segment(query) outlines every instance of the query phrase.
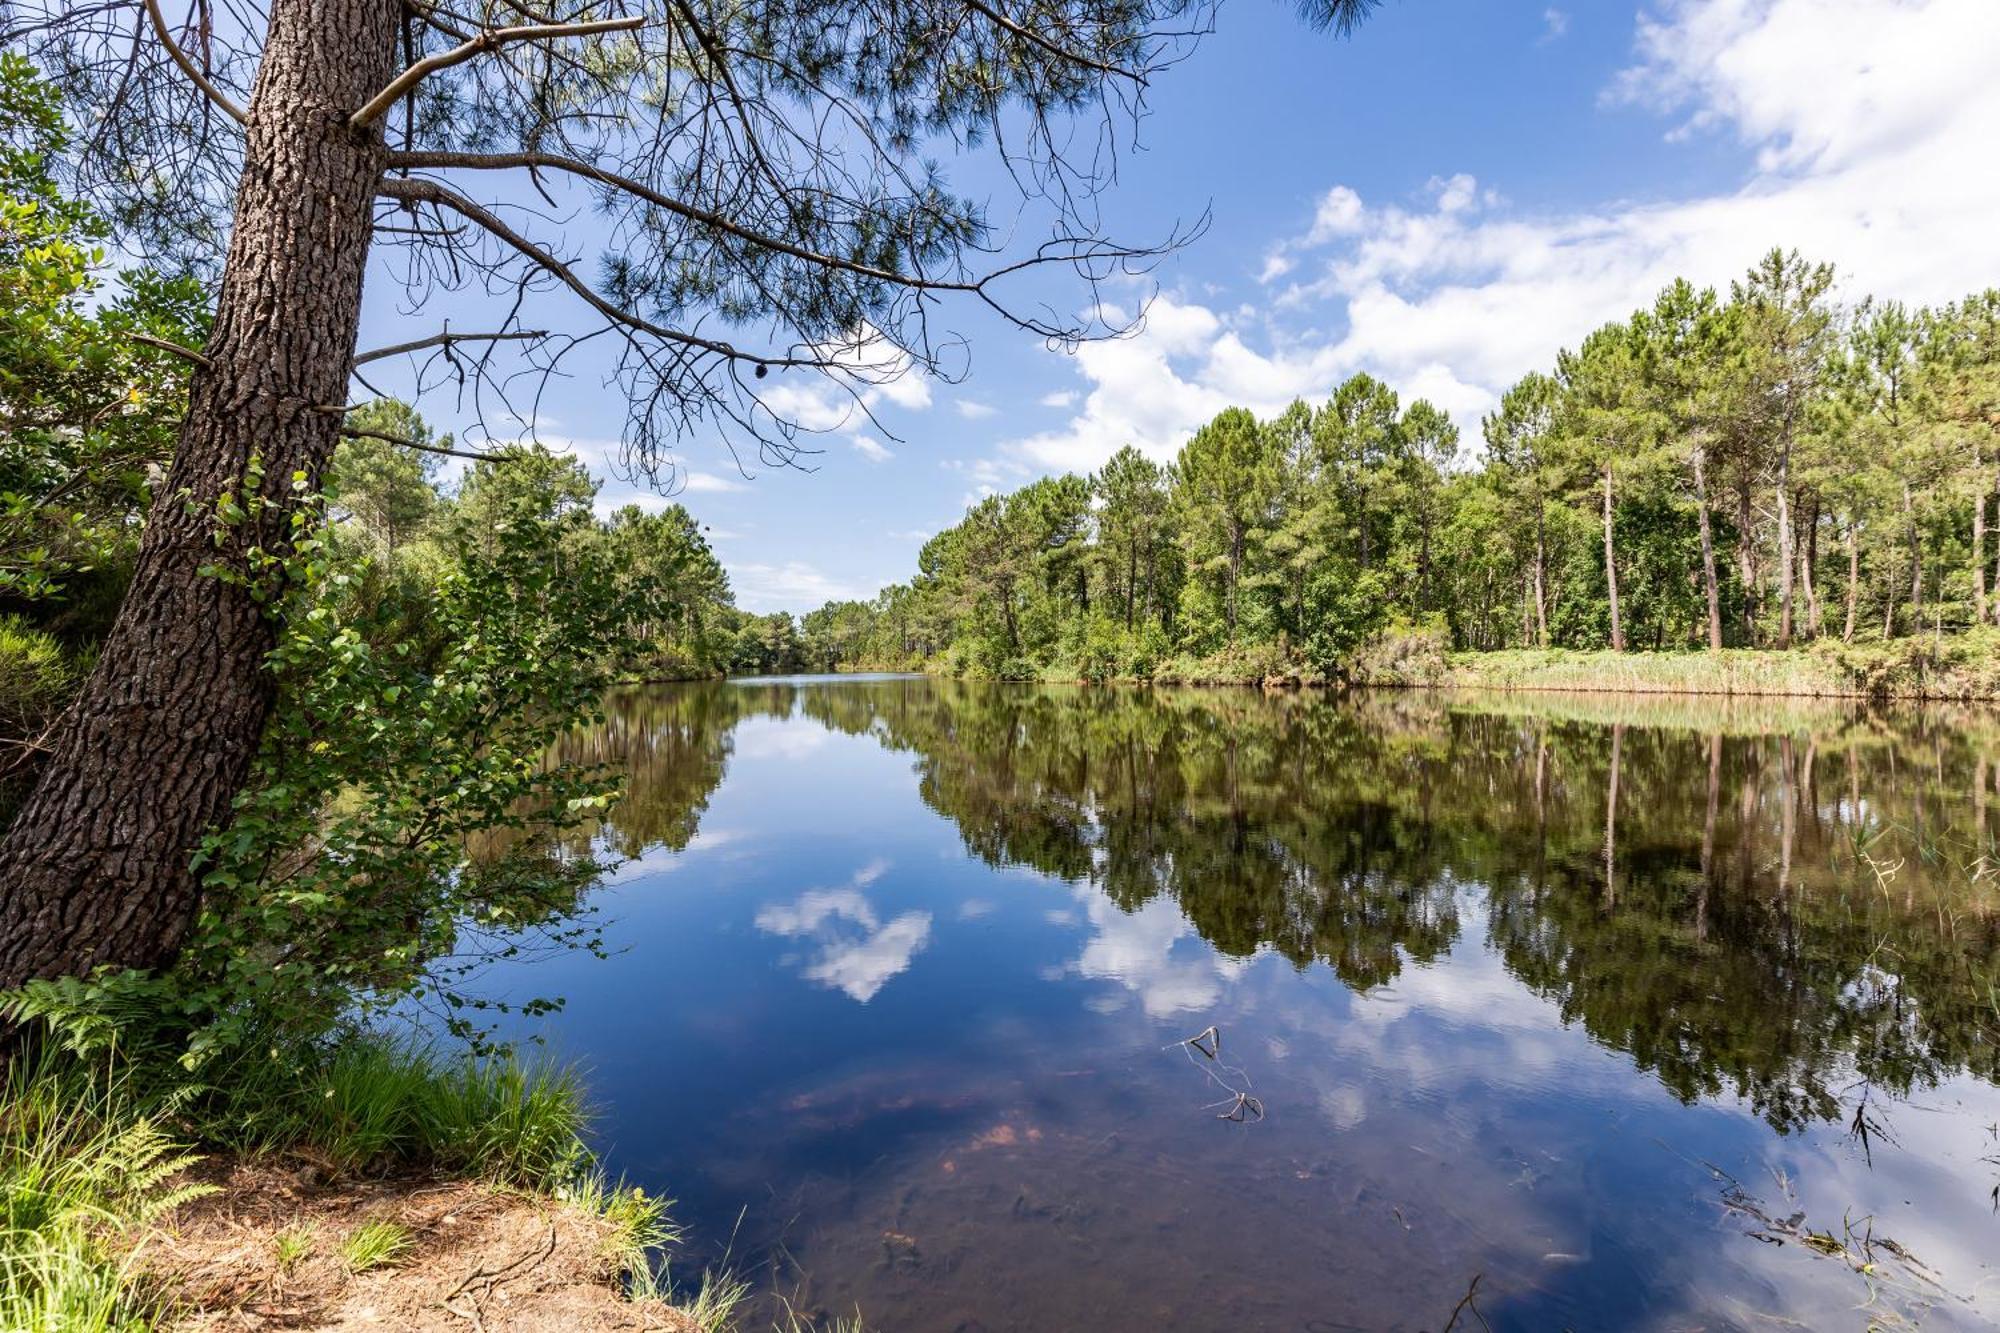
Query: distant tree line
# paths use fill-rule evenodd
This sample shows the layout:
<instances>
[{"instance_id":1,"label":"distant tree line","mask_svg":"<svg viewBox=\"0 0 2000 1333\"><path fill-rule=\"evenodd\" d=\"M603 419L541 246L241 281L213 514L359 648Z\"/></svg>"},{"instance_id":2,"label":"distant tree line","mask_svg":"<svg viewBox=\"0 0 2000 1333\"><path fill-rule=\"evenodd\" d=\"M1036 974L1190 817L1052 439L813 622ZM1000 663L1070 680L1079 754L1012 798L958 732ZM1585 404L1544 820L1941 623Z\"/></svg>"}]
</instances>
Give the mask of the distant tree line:
<instances>
[{"instance_id":1,"label":"distant tree line","mask_svg":"<svg viewBox=\"0 0 2000 1333\"><path fill-rule=\"evenodd\" d=\"M1775 249L1724 293L1676 280L1648 307L1598 330L1510 388L1481 425L1484 449L1469 449L1444 411L1358 374L1317 407L1300 400L1269 420L1232 407L1198 430L1168 466L1126 446L1091 477L1058 476L982 500L921 550L916 576L865 601L832 602L803 618L804 649L813 665L929 665L979 675L1147 676L1176 661L1187 675L1336 670L1359 645L1392 632L1428 631L1458 649L1790 647L1812 639L1883 639L1992 625L2000 614L2000 553L1990 536L2000 472L2000 289L1924 310L1870 298L1845 309L1834 301L1834 269Z\"/></svg>"}]
</instances>

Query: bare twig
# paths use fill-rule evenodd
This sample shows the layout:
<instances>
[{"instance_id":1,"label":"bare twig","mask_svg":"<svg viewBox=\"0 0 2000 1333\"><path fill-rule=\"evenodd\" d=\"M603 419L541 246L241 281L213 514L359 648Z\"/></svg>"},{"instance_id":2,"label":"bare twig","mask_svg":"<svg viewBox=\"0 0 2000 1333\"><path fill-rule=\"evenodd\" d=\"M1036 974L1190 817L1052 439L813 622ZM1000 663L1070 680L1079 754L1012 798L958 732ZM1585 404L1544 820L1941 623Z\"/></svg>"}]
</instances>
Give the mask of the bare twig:
<instances>
[{"instance_id":1,"label":"bare twig","mask_svg":"<svg viewBox=\"0 0 2000 1333\"><path fill-rule=\"evenodd\" d=\"M481 333L455 333L448 330L428 337L398 344L381 347L357 354L350 363L357 366L373 361L435 347L447 347L460 342L532 341L547 338L547 331L527 330Z\"/></svg>"},{"instance_id":2,"label":"bare twig","mask_svg":"<svg viewBox=\"0 0 2000 1333\"><path fill-rule=\"evenodd\" d=\"M365 128L383 115L428 75L471 59L480 54L513 42L557 39L636 29L644 25L645 17L636 15L620 18L485 30L450 50L424 58L400 74L351 116L348 123L355 129Z\"/></svg>"},{"instance_id":3,"label":"bare twig","mask_svg":"<svg viewBox=\"0 0 2000 1333\"><path fill-rule=\"evenodd\" d=\"M1202 1109L1218 1110L1217 1118L1237 1123L1260 1122L1266 1118L1264 1103L1246 1089L1253 1085L1246 1071L1219 1060L1221 1044L1219 1027L1212 1024L1202 1031L1176 1044L1192 1063L1196 1064L1210 1081L1229 1094L1224 1100L1210 1104ZM1216 1072L1218 1067L1244 1086L1240 1087ZM1207 1063L1195 1060L1197 1052Z\"/></svg>"},{"instance_id":4,"label":"bare twig","mask_svg":"<svg viewBox=\"0 0 2000 1333\"><path fill-rule=\"evenodd\" d=\"M248 113L230 98L203 73L175 41L157 0L144 0L146 9L160 40L172 59L206 97L240 125L248 125Z\"/></svg>"},{"instance_id":5,"label":"bare twig","mask_svg":"<svg viewBox=\"0 0 2000 1333\"><path fill-rule=\"evenodd\" d=\"M496 1269L479 1269L467 1275L439 1304L446 1311L473 1324L476 1333L484 1333L481 1301L499 1287L524 1275L549 1258L554 1252L557 1241L557 1228L551 1223L545 1242L526 1251L518 1257ZM452 1304L462 1295L469 1295L473 1306L469 1314ZM469 1290L477 1285L478 1291Z\"/></svg>"},{"instance_id":6,"label":"bare twig","mask_svg":"<svg viewBox=\"0 0 2000 1333\"><path fill-rule=\"evenodd\" d=\"M1483 1274L1475 1274L1466 1291L1452 1311L1450 1316L1441 1333L1451 1333L1457 1324L1461 1314L1469 1311L1489 1333L1491 1327L1474 1302L1478 1286Z\"/></svg>"},{"instance_id":7,"label":"bare twig","mask_svg":"<svg viewBox=\"0 0 2000 1333\"><path fill-rule=\"evenodd\" d=\"M977 0L966 0L967 8L983 16L1016 38L1037 46L1060 59L1107 75L1128 79L1142 87L1146 86L1147 78L1139 71L1096 60L1061 45L1008 17L997 9Z\"/></svg>"},{"instance_id":8,"label":"bare twig","mask_svg":"<svg viewBox=\"0 0 2000 1333\"><path fill-rule=\"evenodd\" d=\"M422 452L477 461L506 462L508 455L459 450L418 441L412 438L370 429L343 426L340 433L345 437L374 439Z\"/></svg>"},{"instance_id":9,"label":"bare twig","mask_svg":"<svg viewBox=\"0 0 2000 1333\"><path fill-rule=\"evenodd\" d=\"M211 361L202 353L178 343L151 335L136 332L128 335L131 341L168 352L191 364L206 368L210 367Z\"/></svg>"},{"instance_id":10,"label":"bare twig","mask_svg":"<svg viewBox=\"0 0 2000 1333\"><path fill-rule=\"evenodd\" d=\"M664 341L709 352L733 361L749 361L761 367L823 367L823 358L799 357L764 357L744 351L727 342L670 328L638 315L607 300L577 275L572 266L515 230L492 211L437 182L418 179L380 181L377 188L379 195L412 203L427 202L448 209L471 222L564 285L611 323L630 332L646 334Z\"/></svg>"}]
</instances>

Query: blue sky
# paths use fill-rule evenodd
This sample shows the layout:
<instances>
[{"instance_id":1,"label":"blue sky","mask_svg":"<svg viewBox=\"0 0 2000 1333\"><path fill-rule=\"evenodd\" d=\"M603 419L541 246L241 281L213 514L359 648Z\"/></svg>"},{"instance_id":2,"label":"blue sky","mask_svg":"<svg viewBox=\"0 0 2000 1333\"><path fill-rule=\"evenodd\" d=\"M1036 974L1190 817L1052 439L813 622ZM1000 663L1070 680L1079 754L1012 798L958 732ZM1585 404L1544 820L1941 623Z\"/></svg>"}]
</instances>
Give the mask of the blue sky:
<instances>
[{"instance_id":1,"label":"blue sky","mask_svg":"<svg viewBox=\"0 0 2000 1333\"><path fill-rule=\"evenodd\" d=\"M1504 386L1604 320L1628 313L1677 273L1722 286L1775 243L1839 264L1847 301L1875 292L1921 303L2000 283L2000 0L1572 0L1558 7L1505 0L1391 0L1347 42L1304 28L1283 0L1228 0L1213 36L1154 85L1140 153L1128 155L1106 211L1116 234L1151 238L1209 207L1211 229L1156 272L1157 294L1137 335L1061 354L968 308L946 322L970 339L970 362L959 384L906 378L874 397L875 422L828 411L811 472L751 466L746 477L719 441L686 441L681 501L704 522L746 608L803 612L834 596L862 596L913 571L919 546L981 494L1052 472L1090 469L1127 441L1167 459L1199 423L1232 402L1271 412L1297 395L1317 400L1358 369L1447 408L1474 442L1479 418ZM573 379L549 393L541 436L607 470L625 419L613 393ZM989 161L946 162L960 189L998 188ZM378 343L404 329L380 285L370 290ZM604 501L661 500L613 477ZM818 401L810 386L785 386L810 418ZM455 426L447 401L423 405L440 426ZM1119 298L1137 312L1149 289L1136 284Z\"/></svg>"}]
</instances>

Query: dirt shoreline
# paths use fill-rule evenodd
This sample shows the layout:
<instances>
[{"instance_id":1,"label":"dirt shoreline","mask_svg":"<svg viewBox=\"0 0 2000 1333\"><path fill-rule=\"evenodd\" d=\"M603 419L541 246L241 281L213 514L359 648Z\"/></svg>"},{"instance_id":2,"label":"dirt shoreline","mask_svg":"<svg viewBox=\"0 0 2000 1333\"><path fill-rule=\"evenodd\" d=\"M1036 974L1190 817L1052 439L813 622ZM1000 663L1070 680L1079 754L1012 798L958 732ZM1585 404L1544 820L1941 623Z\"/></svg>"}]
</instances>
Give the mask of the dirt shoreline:
<instances>
[{"instance_id":1,"label":"dirt shoreline","mask_svg":"<svg viewBox=\"0 0 2000 1333\"><path fill-rule=\"evenodd\" d=\"M412 1330L423 1333L496 1333L500 1330L563 1330L567 1333L700 1333L696 1322L661 1301L627 1299L625 1261L616 1253L614 1228L600 1216L571 1203L483 1183L421 1176L339 1180L308 1158L218 1158L204 1162L195 1175L216 1192L178 1208L146 1237L133 1257L136 1267L161 1288L169 1314L162 1327L190 1331L265 1329ZM357 1272L342 1252L347 1240L366 1223L390 1223L407 1233L408 1249L386 1262Z\"/></svg>"}]
</instances>

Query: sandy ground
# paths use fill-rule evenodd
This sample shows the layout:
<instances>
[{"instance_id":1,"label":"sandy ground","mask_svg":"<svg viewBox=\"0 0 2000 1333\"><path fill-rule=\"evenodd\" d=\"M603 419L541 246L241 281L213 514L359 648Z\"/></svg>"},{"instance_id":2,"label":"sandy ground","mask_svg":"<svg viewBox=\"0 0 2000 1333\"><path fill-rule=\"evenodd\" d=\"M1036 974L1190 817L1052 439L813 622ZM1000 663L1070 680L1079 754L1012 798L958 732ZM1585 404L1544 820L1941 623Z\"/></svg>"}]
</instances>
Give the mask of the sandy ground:
<instances>
[{"instance_id":1,"label":"sandy ground","mask_svg":"<svg viewBox=\"0 0 2000 1333\"><path fill-rule=\"evenodd\" d=\"M145 1245L140 1260L147 1272L166 1284L178 1315L174 1328L205 1331L279 1329L495 1331L559 1329L569 1333L627 1330L651 1333L701 1333L690 1319L660 1302L625 1300L615 1263L607 1257L608 1226L580 1209L475 1183L431 1180L330 1180L310 1162L265 1160L211 1164L204 1172L220 1192L179 1209ZM342 1243L360 1223L380 1219L406 1227L414 1244L391 1265L354 1273L342 1258ZM303 1254L281 1263L280 1236L303 1240Z\"/></svg>"}]
</instances>

